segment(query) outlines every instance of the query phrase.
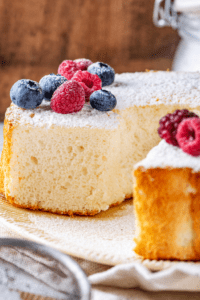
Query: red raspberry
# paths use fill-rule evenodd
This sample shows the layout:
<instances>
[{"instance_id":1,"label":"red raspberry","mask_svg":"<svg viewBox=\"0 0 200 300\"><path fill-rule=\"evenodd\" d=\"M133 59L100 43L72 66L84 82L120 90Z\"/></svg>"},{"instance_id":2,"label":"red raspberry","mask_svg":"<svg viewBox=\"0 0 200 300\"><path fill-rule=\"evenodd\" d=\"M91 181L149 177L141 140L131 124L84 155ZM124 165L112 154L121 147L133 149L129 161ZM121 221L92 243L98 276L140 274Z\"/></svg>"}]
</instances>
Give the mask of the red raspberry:
<instances>
[{"instance_id":1,"label":"red raspberry","mask_svg":"<svg viewBox=\"0 0 200 300\"><path fill-rule=\"evenodd\" d=\"M70 80L65 82L59 87L56 90L53 94L50 105L52 109L53 110L58 113L66 114L80 111L83 107L85 102L85 94L84 90L80 84L78 82Z\"/></svg>"},{"instance_id":2,"label":"red raspberry","mask_svg":"<svg viewBox=\"0 0 200 300\"><path fill-rule=\"evenodd\" d=\"M179 145L183 151L193 156L199 156L200 154L200 118L190 118L183 120L179 125L177 131L176 138L178 142Z\"/></svg>"},{"instance_id":3,"label":"red raspberry","mask_svg":"<svg viewBox=\"0 0 200 300\"><path fill-rule=\"evenodd\" d=\"M69 80L73 77L74 73L80 69L77 66L76 62L75 62L71 60L64 60L59 66L58 70L58 74L60 74L65 77Z\"/></svg>"},{"instance_id":4,"label":"red raspberry","mask_svg":"<svg viewBox=\"0 0 200 300\"><path fill-rule=\"evenodd\" d=\"M90 95L95 91L100 90L102 87L102 82L98 75L89 73L88 71L84 71L78 70L74 75L72 79L80 83L84 89L85 90L85 94L86 100L89 100Z\"/></svg>"},{"instance_id":5,"label":"red raspberry","mask_svg":"<svg viewBox=\"0 0 200 300\"><path fill-rule=\"evenodd\" d=\"M196 114L185 109L181 110L177 110L173 113L172 114L168 114L162 118L161 118L159 122L160 126L158 129L158 133L161 138L164 139L165 139L166 142L175 146L179 146L177 141L176 138L177 129L180 122L184 119L194 117L199 117Z\"/></svg>"},{"instance_id":6,"label":"red raspberry","mask_svg":"<svg viewBox=\"0 0 200 300\"><path fill-rule=\"evenodd\" d=\"M87 70L87 69L92 63L92 61L88 59L83 58L81 59L77 59L73 61L76 62L78 69L84 71L82 70Z\"/></svg>"}]
</instances>

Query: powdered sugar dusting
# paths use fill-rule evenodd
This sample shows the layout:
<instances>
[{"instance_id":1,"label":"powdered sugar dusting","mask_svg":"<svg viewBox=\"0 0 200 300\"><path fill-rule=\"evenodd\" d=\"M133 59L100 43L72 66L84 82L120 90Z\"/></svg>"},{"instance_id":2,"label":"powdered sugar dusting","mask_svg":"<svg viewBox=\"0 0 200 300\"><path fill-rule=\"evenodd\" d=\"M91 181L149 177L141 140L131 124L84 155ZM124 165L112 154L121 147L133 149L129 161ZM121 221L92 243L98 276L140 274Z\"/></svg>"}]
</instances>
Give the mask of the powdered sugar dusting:
<instances>
[{"instance_id":1,"label":"powdered sugar dusting","mask_svg":"<svg viewBox=\"0 0 200 300\"><path fill-rule=\"evenodd\" d=\"M168 167L179 168L189 168L194 170L194 172L199 172L200 170L200 156L195 157L183 152L181 148L169 144L164 140L163 139L160 143L149 152L146 158L135 165L135 170L139 167L144 167L145 169L152 168L164 168Z\"/></svg>"},{"instance_id":2,"label":"powdered sugar dusting","mask_svg":"<svg viewBox=\"0 0 200 300\"><path fill-rule=\"evenodd\" d=\"M114 83L110 86L104 88L114 94L117 100L116 110L122 110L134 106L158 105L163 104L172 105L176 104L185 105L192 107L200 106L200 72L179 72L152 71L148 72L126 73L116 74ZM76 113L63 115L54 112L50 109L50 105L48 101L44 101L38 108L34 109L24 110L14 106L7 111L7 118L10 120L18 119L20 123L30 124L34 126L45 126L50 127L54 125L70 127L84 127L113 129L118 127L119 119L116 113L112 112L102 112L92 109L90 105L86 104L80 112Z\"/></svg>"},{"instance_id":3,"label":"powdered sugar dusting","mask_svg":"<svg viewBox=\"0 0 200 300\"><path fill-rule=\"evenodd\" d=\"M6 114L6 118L10 121L15 122L22 124L29 124L34 126L45 127L49 128L53 125L68 127L84 127L97 128L114 129L118 127L119 123L119 117L116 113L112 112L101 112L94 109L88 104L85 104L82 110L76 113L66 114L60 114L53 111L50 107L50 102L43 100L42 104L38 107L34 109L30 109L26 110L20 108L15 105L11 105L7 110Z\"/></svg>"},{"instance_id":4,"label":"powdered sugar dusting","mask_svg":"<svg viewBox=\"0 0 200 300\"><path fill-rule=\"evenodd\" d=\"M117 104L116 109L123 109L134 106L134 105L138 106L153 105L166 104L170 105L177 104L187 104L193 107L200 105L200 72L179 72L152 71L148 72L126 73L120 74L116 74L115 81L111 86L107 86L104 88L114 94L117 100Z\"/></svg>"}]
</instances>

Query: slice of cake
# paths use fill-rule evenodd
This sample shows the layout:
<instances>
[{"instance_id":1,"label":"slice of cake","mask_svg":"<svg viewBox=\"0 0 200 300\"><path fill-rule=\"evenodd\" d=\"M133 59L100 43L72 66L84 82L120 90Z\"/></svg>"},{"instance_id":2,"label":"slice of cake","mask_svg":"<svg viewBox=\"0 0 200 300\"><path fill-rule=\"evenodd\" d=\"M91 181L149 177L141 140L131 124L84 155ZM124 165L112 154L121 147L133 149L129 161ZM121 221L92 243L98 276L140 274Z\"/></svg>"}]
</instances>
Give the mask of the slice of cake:
<instances>
[{"instance_id":1,"label":"slice of cake","mask_svg":"<svg viewBox=\"0 0 200 300\"><path fill-rule=\"evenodd\" d=\"M17 206L35 209L41 209L58 213L67 214L71 214L75 213L80 214L91 215L103 210L108 209L111 205L122 202L125 198L125 194L120 164L121 160L120 153L120 132L119 127L120 123L118 115L112 112L106 113L102 113L93 109L87 105L79 112L75 114L65 115L61 115L54 112L50 109L49 102L44 101L38 108L29 110L23 110L13 105L7 110L4 128L4 143L1 161L1 167L4 185L1 186L1 190L9 201Z\"/></svg>"},{"instance_id":2,"label":"slice of cake","mask_svg":"<svg viewBox=\"0 0 200 300\"><path fill-rule=\"evenodd\" d=\"M5 119L4 138L4 146L1 161L1 169L0 190L11 203L20 206L66 214L94 214L107 209L112 205L122 202L124 199L132 196L132 166L145 157L149 150L161 140L157 134L157 122L165 114L184 107L192 110L200 116L200 73L187 73L165 72L159 72L132 73L116 74L114 83L102 89L113 93L117 100L117 104L114 110L110 112L100 112L86 104L83 109L76 113L70 114L63 114L57 113L51 109L50 102L44 102L37 108L31 108L25 109L12 105L7 111Z\"/></svg>"},{"instance_id":3,"label":"slice of cake","mask_svg":"<svg viewBox=\"0 0 200 300\"><path fill-rule=\"evenodd\" d=\"M121 124L121 156L124 180L126 183L126 194L132 195L133 183L132 173L133 165L144 158L152 148L158 144L160 139L157 133L158 123L161 117L176 110L185 108L194 112L199 115L200 113L200 72L193 73L154 71L149 72L116 74L114 84L105 88L116 96L117 104L114 111L120 114L123 120Z\"/></svg>"},{"instance_id":4,"label":"slice of cake","mask_svg":"<svg viewBox=\"0 0 200 300\"><path fill-rule=\"evenodd\" d=\"M167 136L168 132L163 130L163 134L170 144L163 140L155 147L150 151L145 159L135 165L134 172L134 207L136 218L136 235L134 239L136 244L134 251L145 259L192 260L200 260L200 151L200 118L189 118L180 122L176 136L179 146L173 145L174 133L170 132L171 137ZM190 122L192 119L197 119L197 126ZM170 128L168 123L168 129Z\"/></svg>"}]
</instances>

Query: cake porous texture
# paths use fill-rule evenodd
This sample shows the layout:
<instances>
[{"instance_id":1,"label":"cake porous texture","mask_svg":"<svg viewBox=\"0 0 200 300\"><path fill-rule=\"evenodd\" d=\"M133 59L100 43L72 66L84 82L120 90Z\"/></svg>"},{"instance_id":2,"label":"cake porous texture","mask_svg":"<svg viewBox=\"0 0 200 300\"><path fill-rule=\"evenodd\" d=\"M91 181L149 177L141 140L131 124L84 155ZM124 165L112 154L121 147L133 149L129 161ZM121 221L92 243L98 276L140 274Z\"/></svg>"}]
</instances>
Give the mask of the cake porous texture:
<instances>
[{"instance_id":1,"label":"cake porous texture","mask_svg":"<svg viewBox=\"0 0 200 300\"><path fill-rule=\"evenodd\" d=\"M97 213L121 202L125 199L133 195L133 183L132 170L134 165L146 156L150 149L159 143L160 139L157 133L159 119L164 115L183 108L191 110L199 116L200 112L200 73L187 73L165 72L157 72L133 73L116 74L114 83L104 88L115 96L117 103L113 111L105 112L98 111L86 103L79 112L68 114L59 114L50 109L50 101L43 101L41 105L34 109L25 110L13 105L8 108L5 119L4 134L4 144L1 158L0 179L0 192L4 194L7 200L17 206L54 212L62 214L75 214L92 215Z\"/></svg>"}]
</instances>

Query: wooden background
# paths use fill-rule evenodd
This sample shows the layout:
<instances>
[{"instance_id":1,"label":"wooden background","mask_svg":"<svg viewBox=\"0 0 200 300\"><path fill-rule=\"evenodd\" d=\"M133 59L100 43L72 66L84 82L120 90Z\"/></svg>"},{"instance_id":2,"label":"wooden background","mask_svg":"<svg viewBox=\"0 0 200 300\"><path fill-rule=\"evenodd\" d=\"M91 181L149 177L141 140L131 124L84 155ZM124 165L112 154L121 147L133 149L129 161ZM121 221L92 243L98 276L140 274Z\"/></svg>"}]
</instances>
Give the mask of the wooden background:
<instances>
[{"instance_id":1,"label":"wooden background","mask_svg":"<svg viewBox=\"0 0 200 300\"><path fill-rule=\"evenodd\" d=\"M125 72L143 71L147 69L159 69L163 70L170 69L174 53L179 40L177 33L170 28L156 28L153 24L152 19L154 0L55 0L0 0L0 116L2 120L6 108L10 103L9 91L14 82L22 78L28 78L39 81L41 77L52 72L56 73L59 64L66 59L88 58L94 61L101 61L110 64L118 73Z\"/></svg>"}]
</instances>

